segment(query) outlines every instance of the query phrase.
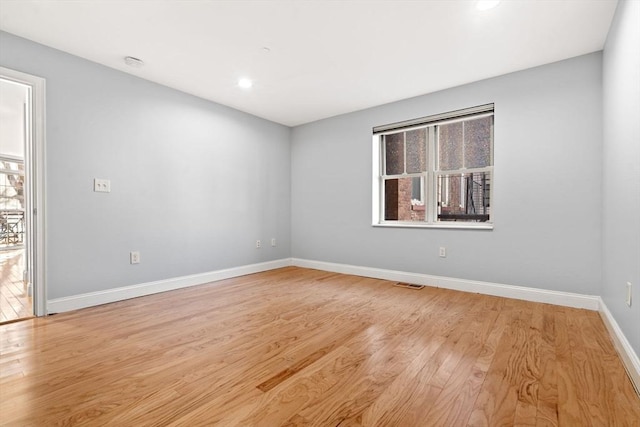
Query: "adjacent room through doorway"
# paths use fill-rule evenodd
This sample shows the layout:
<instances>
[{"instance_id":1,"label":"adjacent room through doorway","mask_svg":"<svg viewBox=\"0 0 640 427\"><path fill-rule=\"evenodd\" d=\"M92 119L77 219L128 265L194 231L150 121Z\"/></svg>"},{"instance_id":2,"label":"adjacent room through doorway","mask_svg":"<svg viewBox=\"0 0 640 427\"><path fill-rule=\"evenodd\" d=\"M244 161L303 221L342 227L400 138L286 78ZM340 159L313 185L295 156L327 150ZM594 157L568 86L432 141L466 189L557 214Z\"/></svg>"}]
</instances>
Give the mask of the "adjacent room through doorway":
<instances>
[{"instance_id":1,"label":"adjacent room through doorway","mask_svg":"<svg viewBox=\"0 0 640 427\"><path fill-rule=\"evenodd\" d=\"M29 115L31 99L31 91L29 86L5 79L0 79L0 274L0 322L9 322L33 316L33 291L27 276L28 243L26 222L25 187L26 160L25 151L30 137L29 126Z\"/></svg>"}]
</instances>

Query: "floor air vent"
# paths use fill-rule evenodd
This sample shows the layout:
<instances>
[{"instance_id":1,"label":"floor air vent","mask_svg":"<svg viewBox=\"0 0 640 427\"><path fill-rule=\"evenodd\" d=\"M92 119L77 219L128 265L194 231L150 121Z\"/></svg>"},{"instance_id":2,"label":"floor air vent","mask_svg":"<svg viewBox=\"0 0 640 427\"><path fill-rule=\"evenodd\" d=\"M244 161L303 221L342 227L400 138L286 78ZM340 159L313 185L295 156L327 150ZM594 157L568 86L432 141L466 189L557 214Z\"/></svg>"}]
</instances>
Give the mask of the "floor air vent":
<instances>
[{"instance_id":1,"label":"floor air vent","mask_svg":"<svg viewBox=\"0 0 640 427\"><path fill-rule=\"evenodd\" d=\"M412 284L403 282L399 282L394 285L395 286L401 287L409 289L420 290L424 288L426 286L424 285Z\"/></svg>"}]
</instances>

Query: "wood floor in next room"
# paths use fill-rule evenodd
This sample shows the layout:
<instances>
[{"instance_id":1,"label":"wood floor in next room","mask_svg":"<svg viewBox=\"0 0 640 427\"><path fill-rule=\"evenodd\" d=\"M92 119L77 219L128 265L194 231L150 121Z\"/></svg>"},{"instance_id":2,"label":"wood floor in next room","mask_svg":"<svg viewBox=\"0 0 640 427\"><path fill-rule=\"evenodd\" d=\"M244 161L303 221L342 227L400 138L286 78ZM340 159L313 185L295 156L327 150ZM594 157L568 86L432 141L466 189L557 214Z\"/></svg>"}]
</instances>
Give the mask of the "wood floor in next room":
<instances>
[{"instance_id":1,"label":"wood floor in next room","mask_svg":"<svg viewBox=\"0 0 640 427\"><path fill-rule=\"evenodd\" d=\"M290 267L201 286L0 326L0 425L17 426L77 425L107 426L309 426L509 426L513 425L566 426L640 426L640 404L597 312L432 288L414 290L397 287L386 281Z\"/></svg>"},{"instance_id":2,"label":"wood floor in next room","mask_svg":"<svg viewBox=\"0 0 640 427\"><path fill-rule=\"evenodd\" d=\"M0 250L0 323L13 321L33 316L32 299L28 294L22 278L22 273L24 269L24 249L8 249Z\"/></svg>"}]
</instances>

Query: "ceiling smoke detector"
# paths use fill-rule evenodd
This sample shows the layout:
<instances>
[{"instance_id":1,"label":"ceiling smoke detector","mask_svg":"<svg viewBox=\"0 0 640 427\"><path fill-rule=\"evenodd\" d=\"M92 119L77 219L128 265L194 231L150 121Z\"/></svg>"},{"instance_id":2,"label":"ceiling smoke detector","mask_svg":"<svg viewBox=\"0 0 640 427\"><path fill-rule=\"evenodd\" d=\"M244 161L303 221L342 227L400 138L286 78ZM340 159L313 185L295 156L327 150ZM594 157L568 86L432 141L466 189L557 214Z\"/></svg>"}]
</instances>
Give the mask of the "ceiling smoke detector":
<instances>
[{"instance_id":1,"label":"ceiling smoke detector","mask_svg":"<svg viewBox=\"0 0 640 427\"><path fill-rule=\"evenodd\" d=\"M140 68L144 66L144 62L140 59L130 56L126 56L124 59L124 63L129 66L136 68Z\"/></svg>"}]
</instances>

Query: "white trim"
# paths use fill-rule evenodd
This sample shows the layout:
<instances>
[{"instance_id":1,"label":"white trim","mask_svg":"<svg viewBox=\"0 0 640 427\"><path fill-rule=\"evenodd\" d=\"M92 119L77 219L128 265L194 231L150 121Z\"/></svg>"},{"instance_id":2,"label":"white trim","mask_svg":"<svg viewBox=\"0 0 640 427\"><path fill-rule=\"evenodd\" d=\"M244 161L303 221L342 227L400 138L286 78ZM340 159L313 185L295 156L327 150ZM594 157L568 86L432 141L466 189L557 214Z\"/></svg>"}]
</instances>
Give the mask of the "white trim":
<instances>
[{"instance_id":1,"label":"white trim","mask_svg":"<svg viewBox=\"0 0 640 427\"><path fill-rule=\"evenodd\" d=\"M610 335L637 393L640 395L640 359L633 349L622 331L600 296L595 296L502 284L469 280L415 273L317 261L293 258L292 265L301 267L333 272L429 286L517 299L598 311Z\"/></svg>"},{"instance_id":2,"label":"white trim","mask_svg":"<svg viewBox=\"0 0 640 427\"><path fill-rule=\"evenodd\" d=\"M412 222L390 221L388 222L375 223L371 225L374 227L403 228L420 228L427 229L431 228L438 229L480 230L493 230L494 228L493 223L489 222L476 223L468 222L444 221L436 223L430 224L422 222Z\"/></svg>"},{"instance_id":3,"label":"white trim","mask_svg":"<svg viewBox=\"0 0 640 427\"><path fill-rule=\"evenodd\" d=\"M637 391L640 391L640 360L609 311L601 297L556 291L439 276L325 262L295 258L287 258L278 260L151 282L49 300L48 305L50 313L63 312L173 290L290 266L294 266L381 279L483 294L599 311L605 325Z\"/></svg>"},{"instance_id":4,"label":"white trim","mask_svg":"<svg viewBox=\"0 0 640 427\"><path fill-rule=\"evenodd\" d=\"M0 154L0 161L6 161L20 163L24 163L24 157L19 157L6 154ZM11 173L16 173L19 171L13 171L12 169Z\"/></svg>"},{"instance_id":5,"label":"white trim","mask_svg":"<svg viewBox=\"0 0 640 427\"><path fill-rule=\"evenodd\" d=\"M95 292L88 293L53 299L48 301L49 313L58 313L114 302L147 295L189 287L240 276L291 266L291 258L277 260L214 271L127 286Z\"/></svg>"},{"instance_id":6,"label":"white trim","mask_svg":"<svg viewBox=\"0 0 640 427\"><path fill-rule=\"evenodd\" d=\"M31 176L32 180L30 187L35 190L31 195L33 211L26 213L29 215L33 214L32 227L32 255L31 276L34 292L34 312L36 316L42 316L47 313L46 286L46 243L46 179L46 120L45 116L46 94L46 82L44 78L0 66L0 76L5 79L26 85L31 87L32 106L31 131L32 138L30 150L31 154Z\"/></svg>"},{"instance_id":7,"label":"white trim","mask_svg":"<svg viewBox=\"0 0 640 427\"><path fill-rule=\"evenodd\" d=\"M601 297L599 299L599 313L613 341L615 347L635 388L636 392L640 395L640 359L633 349Z\"/></svg>"},{"instance_id":8,"label":"white trim","mask_svg":"<svg viewBox=\"0 0 640 427\"><path fill-rule=\"evenodd\" d=\"M445 228L456 228L460 229L475 228L474 224L480 224L480 228L487 229L492 229L493 213L489 211L489 224L472 221L460 221L458 225L453 226L447 225L452 221L439 221L437 208L439 201L438 181L440 176L455 176L473 173L490 173L492 184L494 172L493 156L494 136L494 124L492 119L490 130L490 164L484 167L474 168L464 168L449 170L441 170L438 159L440 126L456 122L464 123L484 117L494 117L494 103L458 111L464 116L442 121L421 121L430 118L416 119L418 122L415 126L395 128L398 123L375 127L372 142L372 225L393 226L401 221L395 220L386 220L386 181L391 180L398 180L411 177L420 176L426 183L426 191L423 195L423 200L425 207L425 220L412 222L409 228L432 228L446 222ZM418 173L407 173L406 169L407 165L406 132L415 129L425 129L427 162L426 170ZM388 174L386 168L386 136L399 134L403 133L403 172ZM489 186L489 205L492 206L493 192L493 186ZM467 194L464 188L465 182L461 180L461 199ZM473 114L478 108L482 109L482 113ZM415 123L414 119L399 124ZM466 196L462 201L461 208L466 202ZM399 227L408 227L405 223ZM464 137L465 125L462 129ZM443 115L448 116L448 112Z\"/></svg>"},{"instance_id":9,"label":"white trim","mask_svg":"<svg viewBox=\"0 0 640 427\"><path fill-rule=\"evenodd\" d=\"M524 300L592 310L598 310L600 306L600 297L587 295L510 285L454 278L424 274L349 265L292 258L292 265L296 266L340 273L356 275L394 281L404 282L442 288Z\"/></svg>"},{"instance_id":10,"label":"white trim","mask_svg":"<svg viewBox=\"0 0 640 427\"><path fill-rule=\"evenodd\" d=\"M382 172L381 163L381 158L383 158L382 152L382 144L379 143L379 136L375 135L372 138L372 207L372 224L374 225L380 222L380 219L384 217L382 199L382 180L381 176Z\"/></svg>"}]
</instances>

